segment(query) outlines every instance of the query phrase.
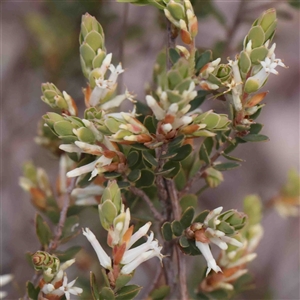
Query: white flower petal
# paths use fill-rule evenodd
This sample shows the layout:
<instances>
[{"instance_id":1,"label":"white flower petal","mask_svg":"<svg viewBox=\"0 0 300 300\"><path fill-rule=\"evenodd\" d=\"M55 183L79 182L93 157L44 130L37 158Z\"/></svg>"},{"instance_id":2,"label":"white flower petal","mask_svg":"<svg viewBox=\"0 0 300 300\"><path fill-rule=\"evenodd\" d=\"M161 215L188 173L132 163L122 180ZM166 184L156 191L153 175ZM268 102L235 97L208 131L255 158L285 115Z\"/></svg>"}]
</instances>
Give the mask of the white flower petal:
<instances>
[{"instance_id":1,"label":"white flower petal","mask_svg":"<svg viewBox=\"0 0 300 300\"><path fill-rule=\"evenodd\" d=\"M85 228L85 231L83 228L83 235L85 235L91 244L95 251L98 257L100 264L106 269L111 269L111 259L106 253L98 241L93 233L89 228Z\"/></svg>"},{"instance_id":2,"label":"white flower petal","mask_svg":"<svg viewBox=\"0 0 300 300\"><path fill-rule=\"evenodd\" d=\"M208 243L202 243L198 241L195 241L196 246L201 252L205 259L206 259L208 268L206 273L206 277L208 275L212 268L216 273L221 272L222 272L221 268L217 265L215 259L214 259L210 249Z\"/></svg>"}]
</instances>

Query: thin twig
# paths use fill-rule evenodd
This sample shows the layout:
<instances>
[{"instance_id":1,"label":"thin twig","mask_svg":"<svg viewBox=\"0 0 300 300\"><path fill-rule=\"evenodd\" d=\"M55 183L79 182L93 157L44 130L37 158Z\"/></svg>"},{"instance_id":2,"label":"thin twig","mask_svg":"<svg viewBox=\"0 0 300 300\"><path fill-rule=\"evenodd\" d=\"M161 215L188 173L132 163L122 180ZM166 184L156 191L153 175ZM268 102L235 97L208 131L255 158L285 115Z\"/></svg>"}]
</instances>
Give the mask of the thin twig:
<instances>
[{"instance_id":1,"label":"thin twig","mask_svg":"<svg viewBox=\"0 0 300 300\"><path fill-rule=\"evenodd\" d=\"M50 252L55 250L58 246L59 244L59 240L62 234L63 229L66 219L67 213L70 203L70 195L75 186L77 177L73 177L71 181L67 190L64 195L64 198L63 207L60 213L60 217L59 222L57 226L55 236L51 243L50 243L48 251Z\"/></svg>"},{"instance_id":2,"label":"thin twig","mask_svg":"<svg viewBox=\"0 0 300 300\"><path fill-rule=\"evenodd\" d=\"M181 300L188 300L187 282L186 277L186 259L184 255L180 250L179 247L176 247L176 252L178 264L179 283Z\"/></svg>"},{"instance_id":3,"label":"thin twig","mask_svg":"<svg viewBox=\"0 0 300 300\"><path fill-rule=\"evenodd\" d=\"M173 214L174 219L175 219L179 220L181 216L181 208L180 208L178 199L177 192L174 181L173 180L169 180L167 181L167 185L169 196L171 201Z\"/></svg>"},{"instance_id":4,"label":"thin twig","mask_svg":"<svg viewBox=\"0 0 300 300\"><path fill-rule=\"evenodd\" d=\"M224 151L228 146L229 142L227 141L223 143L223 144L220 148L210 159L210 163L203 166L200 169L188 182L184 188L184 189L179 192L178 195L180 197L189 192L189 191L195 182L202 177L205 172L207 168L211 167L216 160L224 153Z\"/></svg>"},{"instance_id":5,"label":"thin twig","mask_svg":"<svg viewBox=\"0 0 300 300\"><path fill-rule=\"evenodd\" d=\"M188 298L187 286L186 269L186 265L185 258L177 245L175 245L175 249L177 256L178 273L179 277L179 288L181 297L179 298L182 300L187 300ZM168 179L167 184L168 191L172 206L173 216L177 221L181 218L181 209L179 203L177 192L174 181L173 180L169 180Z\"/></svg>"},{"instance_id":6,"label":"thin twig","mask_svg":"<svg viewBox=\"0 0 300 300\"><path fill-rule=\"evenodd\" d=\"M165 220L163 216L154 206L152 202L148 196L144 191L133 186L129 187L130 191L137 196L139 196L144 201L145 201L148 206L156 219L160 221L161 223Z\"/></svg>"},{"instance_id":7,"label":"thin twig","mask_svg":"<svg viewBox=\"0 0 300 300\"><path fill-rule=\"evenodd\" d=\"M72 179L65 193L64 194L64 200L63 207L60 213L60 217L59 220L54 238L49 245L47 252L51 253L52 252L59 246L59 240L62 234L62 232L66 219L67 213L70 203L70 195L75 186L77 177L73 178ZM34 286L38 283L41 277L41 273L40 275L37 271L33 276L30 282L32 282ZM21 299L25 300L29 300L29 297L26 292L25 296Z\"/></svg>"},{"instance_id":8,"label":"thin twig","mask_svg":"<svg viewBox=\"0 0 300 300\"><path fill-rule=\"evenodd\" d=\"M152 280L150 285L146 287L143 291L140 296L141 299L147 299L149 298L149 294L155 289L159 281L162 274L163 270L162 268L157 268L156 272L153 279Z\"/></svg>"}]
</instances>

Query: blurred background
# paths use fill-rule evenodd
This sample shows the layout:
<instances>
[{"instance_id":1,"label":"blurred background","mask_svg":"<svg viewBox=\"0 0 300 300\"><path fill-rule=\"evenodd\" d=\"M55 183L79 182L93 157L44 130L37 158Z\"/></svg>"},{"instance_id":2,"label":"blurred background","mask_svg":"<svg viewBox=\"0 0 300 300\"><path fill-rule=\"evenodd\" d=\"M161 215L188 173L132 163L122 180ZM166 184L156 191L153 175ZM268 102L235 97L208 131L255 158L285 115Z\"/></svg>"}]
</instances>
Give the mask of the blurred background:
<instances>
[{"instance_id":1,"label":"blurred background","mask_svg":"<svg viewBox=\"0 0 300 300\"><path fill-rule=\"evenodd\" d=\"M22 163L28 159L48 171L54 183L59 162L34 143L38 120L50 109L40 99L41 94L40 85L44 82L52 82L61 90L67 91L76 101L79 108L83 108L83 95L81 89L86 83L80 67L78 44L81 15L87 12L96 17L103 26L106 36L106 49L114 54L115 63L121 60L126 71L123 75L122 85L135 92L140 100L144 101L146 84L151 82L153 64L157 54L166 45L165 19L154 7L140 7L108 1L5 1L1 1L2 17L1 55L2 139L1 180L2 184L1 229L1 274L14 273L15 281L4 289L10 291L9 299L13 300L24 295L26 281L32 277L33 271L25 259L25 252L35 252L39 246L33 227L35 210L31 205L28 197L18 185ZM199 19L199 32L196 46L201 49L213 49L215 57L233 57L241 48L242 40L254 20L266 9L276 7L278 14L278 29L274 40L277 44L276 56L284 60L289 69L279 69L280 76L271 75L265 89L270 91L265 101L266 106L258 120L265 125L262 133L270 137L270 141L265 143L241 145L233 154L246 160L241 168L224 173L225 180L217 189L205 191L199 200L204 210L223 205L225 210L232 208L242 209L242 199L249 194L258 194L265 203L275 196L286 180L290 168L299 169L299 24L299 2L277 1L209 1L195 0L195 9ZM299 217L283 219L273 210L266 212L263 221L265 235L257 250L258 257L250 266L250 271L255 275L256 289L248 291L237 299L300 299L299 290ZM97 212L88 209L81 215L81 226L99 226ZM136 274L136 283L143 283L143 273L146 269L140 268ZM222 105L212 100L207 105L216 109ZM157 265L149 263L147 271L153 271ZM80 272L87 277L89 271L82 267ZM204 267L203 262L197 257L197 263ZM76 243L82 243L81 237L77 237Z\"/></svg>"}]
</instances>

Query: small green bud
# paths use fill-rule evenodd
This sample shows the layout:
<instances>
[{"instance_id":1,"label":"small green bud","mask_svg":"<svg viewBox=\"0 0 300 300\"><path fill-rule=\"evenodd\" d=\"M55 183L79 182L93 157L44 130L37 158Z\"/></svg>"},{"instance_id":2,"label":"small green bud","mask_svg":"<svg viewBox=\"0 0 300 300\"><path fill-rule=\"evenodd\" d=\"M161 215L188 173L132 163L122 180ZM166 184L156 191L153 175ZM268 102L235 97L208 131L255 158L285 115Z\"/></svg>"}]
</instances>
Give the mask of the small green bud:
<instances>
[{"instance_id":1,"label":"small green bud","mask_svg":"<svg viewBox=\"0 0 300 300\"><path fill-rule=\"evenodd\" d=\"M214 188L218 186L224 179L222 173L220 171L216 170L215 169L211 167L212 168L208 168L205 172L205 177L206 183L207 183L209 187Z\"/></svg>"},{"instance_id":2,"label":"small green bud","mask_svg":"<svg viewBox=\"0 0 300 300\"><path fill-rule=\"evenodd\" d=\"M60 263L59 259L54 255L48 253L44 251L37 251L36 253L32 255L32 262L36 271L43 271L44 279L46 282L50 282L54 277L59 269Z\"/></svg>"},{"instance_id":3,"label":"small green bud","mask_svg":"<svg viewBox=\"0 0 300 300\"><path fill-rule=\"evenodd\" d=\"M242 51L240 54L238 63L239 67L240 70L242 74L247 74L249 71L251 67L251 61L249 55L246 51Z\"/></svg>"},{"instance_id":4,"label":"small green bud","mask_svg":"<svg viewBox=\"0 0 300 300\"><path fill-rule=\"evenodd\" d=\"M178 3L177 3L173 0L172 0L167 4L167 8L165 8L169 11L173 18L177 20L178 22L181 19L185 19L185 10L182 4Z\"/></svg>"},{"instance_id":5,"label":"small green bud","mask_svg":"<svg viewBox=\"0 0 300 300\"><path fill-rule=\"evenodd\" d=\"M261 86L259 80L252 77L248 78L245 84L245 85L244 89L247 94L253 93L257 91L260 87Z\"/></svg>"},{"instance_id":6,"label":"small green bud","mask_svg":"<svg viewBox=\"0 0 300 300\"><path fill-rule=\"evenodd\" d=\"M269 9L262 14L258 20L257 24L261 26L265 33L268 29L269 29L272 24L276 23L277 20L276 11L274 8L270 8L272 9Z\"/></svg>"}]
</instances>

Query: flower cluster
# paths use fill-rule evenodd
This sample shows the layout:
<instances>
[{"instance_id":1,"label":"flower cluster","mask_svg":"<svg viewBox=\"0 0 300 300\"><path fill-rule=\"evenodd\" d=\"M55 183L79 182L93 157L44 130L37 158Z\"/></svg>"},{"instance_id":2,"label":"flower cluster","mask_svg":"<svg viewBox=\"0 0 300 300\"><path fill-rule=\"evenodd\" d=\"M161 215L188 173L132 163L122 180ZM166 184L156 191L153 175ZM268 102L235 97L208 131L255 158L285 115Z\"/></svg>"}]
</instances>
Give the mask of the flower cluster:
<instances>
[{"instance_id":1,"label":"flower cluster","mask_svg":"<svg viewBox=\"0 0 300 300\"><path fill-rule=\"evenodd\" d=\"M34 266L37 271L42 271L43 277L39 283L44 299L62 299L63 295L68 300L70 300L70 294L75 295L80 295L83 290L78 287L74 287L76 279L68 283L68 279L65 270L71 266L75 261L75 259L68 260L61 265L59 259L55 256L43 251L39 251L32 255L32 261Z\"/></svg>"},{"instance_id":2,"label":"flower cluster","mask_svg":"<svg viewBox=\"0 0 300 300\"><path fill-rule=\"evenodd\" d=\"M162 260L163 256L161 253L162 248L154 238L154 234L151 232L147 239L147 241L136 247L132 247L136 242L146 235L151 225L151 221L142 226L137 232L133 233L134 226L130 226L130 220L131 220L129 207L125 210L124 205L121 200L121 194L116 181L111 181L103 192L101 203L99 206L99 212L101 224L108 232L107 243L113 250L112 260L106 253L96 238L92 231L88 228L84 229L83 233L87 238L93 247L98 257L101 266L112 273L108 276L112 286L115 284L115 280L122 274L130 274L143 262L150 259L155 256Z\"/></svg>"},{"instance_id":3,"label":"flower cluster","mask_svg":"<svg viewBox=\"0 0 300 300\"><path fill-rule=\"evenodd\" d=\"M124 72L120 62L116 68L111 62L112 60L112 53L107 54L105 47L105 39L102 27L96 19L88 14L86 14L82 17L80 37L79 36L80 46L81 64L83 73L89 81L89 86L84 90L86 107L93 107L98 106L106 110L117 107L126 99L133 101L132 95L127 90L124 94L115 96L115 92L117 88L117 82L118 76ZM111 73L107 76L108 69Z\"/></svg>"},{"instance_id":4,"label":"flower cluster","mask_svg":"<svg viewBox=\"0 0 300 300\"><path fill-rule=\"evenodd\" d=\"M232 244L226 249L222 249L217 261L218 266L222 269L222 273L212 273L203 280L200 285L200 290L207 292L211 292L218 289L224 289L228 291L234 291L234 283L242 276L248 272L247 268L247 264L256 258L256 254L254 251L258 245L263 236L263 229L260 223L262 206L259 198L255 195L249 195L244 201L244 209L248 216L248 220L246 226L238 233L237 237L241 245Z\"/></svg>"},{"instance_id":5,"label":"flower cluster","mask_svg":"<svg viewBox=\"0 0 300 300\"><path fill-rule=\"evenodd\" d=\"M237 235L238 230L244 227L246 219L245 215L233 210L227 211L221 214L223 207L219 207L211 211L206 217L203 223L194 223L186 230L186 234L188 238L195 239L195 243L196 247L200 250L207 262L207 270L206 275L208 275L212 269L213 270L218 273L223 271L217 264L211 252L209 245L211 243L217 245L220 249L225 250L228 248L228 244L233 245L237 247L242 247L243 245L241 242L231 236Z\"/></svg>"}]
</instances>

